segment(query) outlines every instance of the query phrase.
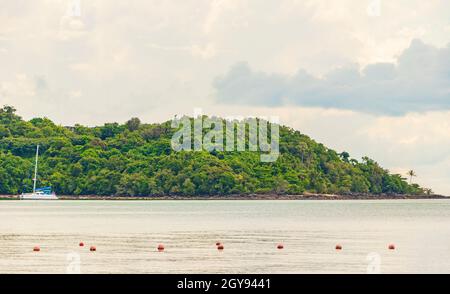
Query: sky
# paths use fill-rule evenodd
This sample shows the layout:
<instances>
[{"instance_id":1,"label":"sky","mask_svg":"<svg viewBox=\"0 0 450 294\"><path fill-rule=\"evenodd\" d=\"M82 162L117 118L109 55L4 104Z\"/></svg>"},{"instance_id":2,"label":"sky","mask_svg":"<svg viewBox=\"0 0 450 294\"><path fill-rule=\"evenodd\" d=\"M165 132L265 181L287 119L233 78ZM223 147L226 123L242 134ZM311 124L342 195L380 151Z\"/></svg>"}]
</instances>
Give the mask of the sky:
<instances>
[{"instance_id":1,"label":"sky","mask_svg":"<svg viewBox=\"0 0 450 294\"><path fill-rule=\"evenodd\" d=\"M185 0L181 1L147 0L112 1L108 0L0 0L0 105L14 105L25 119L45 116L62 125L84 124L97 125L113 121L123 122L135 115L145 122L159 122L169 120L176 114L193 115L195 108L201 108L205 114L225 116L278 116L281 123L297 129L338 152L347 151L357 160L366 154L391 171L405 175L412 168L418 176L414 181L439 193L450 195L450 2L443 0L302 0Z\"/></svg>"}]
</instances>

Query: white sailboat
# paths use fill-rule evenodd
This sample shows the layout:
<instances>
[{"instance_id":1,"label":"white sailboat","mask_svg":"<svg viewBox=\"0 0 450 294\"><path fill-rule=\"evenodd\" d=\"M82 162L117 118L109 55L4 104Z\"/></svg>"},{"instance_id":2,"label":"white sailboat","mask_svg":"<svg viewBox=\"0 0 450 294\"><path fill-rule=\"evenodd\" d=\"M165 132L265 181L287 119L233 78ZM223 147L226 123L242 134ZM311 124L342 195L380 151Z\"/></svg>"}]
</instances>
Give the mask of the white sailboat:
<instances>
[{"instance_id":1,"label":"white sailboat","mask_svg":"<svg viewBox=\"0 0 450 294\"><path fill-rule=\"evenodd\" d=\"M33 192L31 193L23 193L20 195L20 199L23 200L58 200L58 198L55 193L52 193L50 187L41 188L37 189L36 187L37 179L38 165L39 149L39 145L37 145L36 152L35 168L34 177Z\"/></svg>"}]
</instances>

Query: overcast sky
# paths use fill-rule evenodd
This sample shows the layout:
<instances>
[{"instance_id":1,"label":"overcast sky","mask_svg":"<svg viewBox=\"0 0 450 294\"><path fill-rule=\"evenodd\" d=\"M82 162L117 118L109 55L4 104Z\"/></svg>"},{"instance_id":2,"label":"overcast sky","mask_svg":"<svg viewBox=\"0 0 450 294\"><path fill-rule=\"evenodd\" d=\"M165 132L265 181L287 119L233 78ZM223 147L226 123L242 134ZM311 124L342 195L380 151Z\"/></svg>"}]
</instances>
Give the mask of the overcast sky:
<instances>
[{"instance_id":1,"label":"overcast sky","mask_svg":"<svg viewBox=\"0 0 450 294\"><path fill-rule=\"evenodd\" d=\"M229 115L279 115L281 123L298 129L337 151L349 151L355 159L367 154L393 172L403 173L412 168L418 173L417 182L440 193L450 194L450 1L442 0L272 0L185 0L181 1L145 0L112 1L108 0L0 0L0 104L14 105L23 117L47 116L59 124L68 125L79 123L94 125L110 121L122 122L135 115L145 122L165 121L177 114L193 114L193 108L202 107L206 114Z\"/></svg>"}]
</instances>

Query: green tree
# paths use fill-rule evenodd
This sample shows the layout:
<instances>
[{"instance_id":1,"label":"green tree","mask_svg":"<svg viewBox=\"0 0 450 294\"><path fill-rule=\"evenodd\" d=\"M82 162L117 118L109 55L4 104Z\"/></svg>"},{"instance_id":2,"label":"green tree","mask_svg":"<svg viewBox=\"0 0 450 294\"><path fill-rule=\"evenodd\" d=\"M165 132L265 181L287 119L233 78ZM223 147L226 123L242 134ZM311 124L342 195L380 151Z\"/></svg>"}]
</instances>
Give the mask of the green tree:
<instances>
[{"instance_id":1,"label":"green tree","mask_svg":"<svg viewBox=\"0 0 450 294\"><path fill-rule=\"evenodd\" d=\"M195 191L195 186L189 178L187 178L184 182L182 186L182 188L181 192L185 195L194 195Z\"/></svg>"},{"instance_id":2,"label":"green tree","mask_svg":"<svg viewBox=\"0 0 450 294\"><path fill-rule=\"evenodd\" d=\"M134 131L138 130L141 124L141 122L139 118L133 118L126 122L127 129L130 131Z\"/></svg>"},{"instance_id":3,"label":"green tree","mask_svg":"<svg viewBox=\"0 0 450 294\"><path fill-rule=\"evenodd\" d=\"M345 152L343 152L339 154L343 161L345 162L349 162L350 155L349 153L344 151Z\"/></svg>"},{"instance_id":4,"label":"green tree","mask_svg":"<svg viewBox=\"0 0 450 294\"><path fill-rule=\"evenodd\" d=\"M414 172L416 171L410 170L407 172L407 174L410 178L410 179L409 183L412 184L412 179L413 177L417 177L416 173Z\"/></svg>"}]
</instances>

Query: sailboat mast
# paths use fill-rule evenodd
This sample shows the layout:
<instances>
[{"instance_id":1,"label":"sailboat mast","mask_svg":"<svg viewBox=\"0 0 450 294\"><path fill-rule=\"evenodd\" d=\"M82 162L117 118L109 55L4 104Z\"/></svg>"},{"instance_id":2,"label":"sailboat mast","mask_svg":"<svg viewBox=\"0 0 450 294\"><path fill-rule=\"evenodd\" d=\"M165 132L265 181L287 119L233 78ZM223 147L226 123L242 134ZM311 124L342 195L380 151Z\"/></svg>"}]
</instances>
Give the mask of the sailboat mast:
<instances>
[{"instance_id":1,"label":"sailboat mast","mask_svg":"<svg viewBox=\"0 0 450 294\"><path fill-rule=\"evenodd\" d=\"M37 145L36 152L35 169L34 177L33 181L34 181L33 189L33 193L37 192L36 191L37 174L38 168L38 161L39 149L39 145Z\"/></svg>"}]
</instances>

